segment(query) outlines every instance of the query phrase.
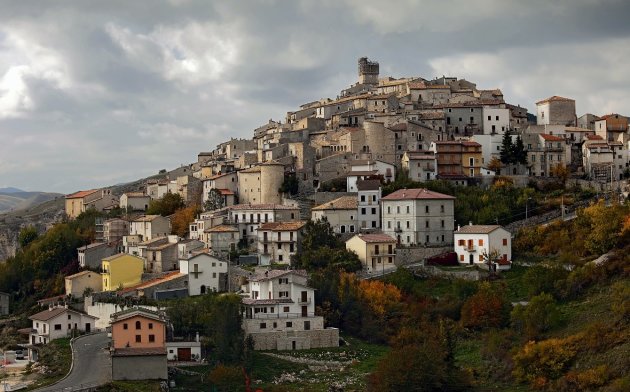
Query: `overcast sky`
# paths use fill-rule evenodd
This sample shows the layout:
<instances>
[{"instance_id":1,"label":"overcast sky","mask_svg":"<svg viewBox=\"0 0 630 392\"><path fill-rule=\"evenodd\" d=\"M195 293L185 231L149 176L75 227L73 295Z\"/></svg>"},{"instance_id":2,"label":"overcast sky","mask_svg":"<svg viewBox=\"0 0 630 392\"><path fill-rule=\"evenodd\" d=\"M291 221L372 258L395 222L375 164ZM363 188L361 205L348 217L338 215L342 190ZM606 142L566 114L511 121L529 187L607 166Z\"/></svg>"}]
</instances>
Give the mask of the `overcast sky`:
<instances>
[{"instance_id":1,"label":"overcast sky","mask_svg":"<svg viewBox=\"0 0 630 392\"><path fill-rule=\"evenodd\" d=\"M365 56L380 62L381 76L455 76L476 82L479 88L502 88L507 102L535 109L535 101L555 94L575 98L578 114L630 113L630 2L621 0L519 1L495 0L384 1L358 0L278 1L213 1L205 0L137 1L41 1L0 1L0 186L65 193L133 180L195 161L198 151L207 151L231 137L252 137L253 129L271 119L279 120L302 103L339 94L339 90L356 81L357 57Z\"/></svg>"}]
</instances>

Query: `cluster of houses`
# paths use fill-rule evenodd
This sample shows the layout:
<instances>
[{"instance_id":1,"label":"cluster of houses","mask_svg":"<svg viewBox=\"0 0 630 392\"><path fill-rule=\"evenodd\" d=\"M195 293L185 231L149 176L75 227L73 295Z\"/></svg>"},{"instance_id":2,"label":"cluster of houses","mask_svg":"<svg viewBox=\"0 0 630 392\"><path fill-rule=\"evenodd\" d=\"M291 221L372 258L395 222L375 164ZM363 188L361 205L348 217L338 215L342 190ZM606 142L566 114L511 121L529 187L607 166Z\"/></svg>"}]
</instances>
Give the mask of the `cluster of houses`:
<instances>
[{"instance_id":1,"label":"cluster of houses","mask_svg":"<svg viewBox=\"0 0 630 392\"><path fill-rule=\"evenodd\" d=\"M605 182L621 179L629 173L630 141L627 118L618 114L577 116L573 99L555 96L536 102L536 114L505 102L500 89L480 90L474 83L453 77L426 78L379 78L379 64L362 57L358 62L358 82L341 91L335 99L323 99L304 104L287 114L284 121L270 121L254 130L252 139L230 139L210 151L199 152L195 163L173 170L131 192L115 196L111 189L80 191L65 197L66 214L71 219L90 209L105 211L121 208L123 217L96 221L96 241L77 249L81 272L66 277L66 295L80 298L94 293L162 299L238 290L243 298L243 329L254 338L255 349L300 349L338 345L338 330L324 327L323 318L315 315L313 289L307 286L307 273L291 269L291 257L300 251L306 221L326 221L349 249L357 254L368 276L395 270L401 249L449 249L461 265L473 265L496 271L511 268L511 234L499 225L457 225L454 218L454 197L422 188L398 190L383 197L383 186L402 174L419 183L439 179L466 187L492 180L493 176L550 177L561 168L590 179ZM169 349L164 334L164 315L144 308L108 314L106 324L111 323L116 373L123 379L138 349L152 357L145 363L165 363ZM34 314L28 342L42 345L75 329L90 331L99 323L89 315L60 307ZM172 235L170 217L146 214L150 202L176 192L188 204L203 205L203 211L190 224L187 239ZM516 165L499 163L506 133L513 143L521 143L527 160ZM257 265L256 272L236 284L230 278L230 265L247 262ZM177 357L193 358L184 348Z\"/></svg>"}]
</instances>

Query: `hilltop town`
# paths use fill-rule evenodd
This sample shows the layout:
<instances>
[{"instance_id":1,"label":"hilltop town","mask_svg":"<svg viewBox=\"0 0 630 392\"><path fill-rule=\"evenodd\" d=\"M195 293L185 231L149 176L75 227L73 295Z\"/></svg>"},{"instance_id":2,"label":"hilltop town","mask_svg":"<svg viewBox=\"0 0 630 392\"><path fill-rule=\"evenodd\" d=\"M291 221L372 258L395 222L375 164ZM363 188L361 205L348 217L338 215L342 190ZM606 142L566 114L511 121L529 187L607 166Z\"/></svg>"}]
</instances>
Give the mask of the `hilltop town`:
<instances>
[{"instance_id":1,"label":"hilltop town","mask_svg":"<svg viewBox=\"0 0 630 392\"><path fill-rule=\"evenodd\" d=\"M615 261L614 249L623 246L622 224L628 213L625 203L630 172L630 133L627 117L620 114L579 114L574 99L554 95L535 102L536 113L506 100L500 88L480 89L474 82L454 77L381 77L379 63L362 56L358 61L358 80L335 96L298 105L281 120L270 120L252 131L251 138L233 138L198 154L194 162L126 187L80 190L64 197L64 219L45 233L29 226L19 234L20 250L2 266L0 310L4 315L29 312L28 327L19 329L27 343L23 356L35 362L42 356L41 347L68 336L107 330L111 336L109 366L112 380L168 380L168 367L181 362L201 363L220 355L260 359L258 351L295 359L284 352L326 349L345 357L330 360L304 359L310 366L347 367L364 357L349 358L342 347L355 339L403 350L400 340L421 338L393 327L410 320L423 327L439 320L439 328L429 327L443 341L450 339L451 324L461 323L467 331L460 339L479 339L480 330L518 325L523 336L541 338L556 325L551 322L529 335L524 315L509 316L511 307L525 313L529 301L559 288L553 285L527 294L502 282L518 279L544 255L559 259L558 281L567 279L572 270L603 254ZM562 246L578 231L586 218L606 213L616 226L608 232L613 240L575 245L574 251ZM354 373L325 383L365 388L367 372L380 377L369 385L381 385L392 370L380 365L358 376ZM480 376L444 356L445 378L459 385L473 385ZM502 299L485 322L476 320L465 305L474 297ZM53 261L38 258L48 235L57 235L65 244ZM433 281L460 304L455 313L424 285ZM18 279L17 266L28 261L37 283ZM239 347L237 355L219 343L224 338ZM103 345L110 337L98 333L87 337ZM410 305L421 293L431 298L423 305ZM620 369L607 369L607 381L616 378ZM518 382L538 383L523 372ZM561 377L545 375L548 388ZM101 383L97 375L80 383ZM275 383L299 383L293 376ZM557 242L540 250L547 237ZM518 373L518 359L511 360L511 369ZM558 301L579 298L572 292Z\"/></svg>"}]
</instances>

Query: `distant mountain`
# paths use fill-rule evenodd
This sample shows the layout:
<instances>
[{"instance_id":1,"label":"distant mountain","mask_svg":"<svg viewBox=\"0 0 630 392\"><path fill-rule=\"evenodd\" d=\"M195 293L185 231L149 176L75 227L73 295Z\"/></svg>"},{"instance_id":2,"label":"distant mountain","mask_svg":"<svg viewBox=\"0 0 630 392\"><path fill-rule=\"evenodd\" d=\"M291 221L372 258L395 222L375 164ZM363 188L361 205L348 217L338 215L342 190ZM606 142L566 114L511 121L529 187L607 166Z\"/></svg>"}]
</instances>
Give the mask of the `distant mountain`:
<instances>
[{"instance_id":1,"label":"distant mountain","mask_svg":"<svg viewBox=\"0 0 630 392\"><path fill-rule=\"evenodd\" d=\"M64 195L56 193L38 192L28 192L20 190L16 188L0 188L0 214L12 211L24 210L53 199Z\"/></svg>"},{"instance_id":2,"label":"distant mountain","mask_svg":"<svg viewBox=\"0 0 630 392\"><path fill-rule=\"evenodd\" d=\"M5 194L22 192L26 192L22 190L17 188L11 187L7 187L5 188L0 188L0 193Z\"/></svg>"}]
</instances>

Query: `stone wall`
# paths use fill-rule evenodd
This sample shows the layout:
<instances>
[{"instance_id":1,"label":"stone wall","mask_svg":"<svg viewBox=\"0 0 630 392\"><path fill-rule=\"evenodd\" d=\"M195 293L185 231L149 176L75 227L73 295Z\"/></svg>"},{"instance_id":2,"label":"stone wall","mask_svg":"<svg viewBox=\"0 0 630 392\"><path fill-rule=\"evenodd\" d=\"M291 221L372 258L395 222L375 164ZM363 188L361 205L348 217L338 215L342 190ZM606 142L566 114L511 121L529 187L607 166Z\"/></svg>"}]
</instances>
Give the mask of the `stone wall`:
<instances>
[{"instance_id":1,"label":"stone wall","mask_svg":"<svg viewBox=\"0 0 630 392\"><path fill-rule=\"evenodd\" d=\"M297 350L314 348L339 347L339 330L336 328L326 328L326 329L303 331L283 331L259 333L251 333L254 343L254 350Z\"/></svg>"},{"instance_id":2,"label":"stone wall","mask_svg":"<svg viewBox=\"0 0 630 392\"><path fill-rule=\"evenodd\" d=\"M114 381L123 380L166 380L168 377L167 358L166 354L162 355L121 356L112 355L112 377Z\"/></svg>"},{"instance_id":3,"label":"stone wall","mask_svg":"<svg viewBox=\"0 0 630 392\"><path fill-rule=\"evenodd\" d=\"M402 248L396 248L395 264L397 267L404 266L410 264L422 262L426 259L446 252L452 251L454 249L451 247L406 247Z\"/></svg>"}]
</instances>

